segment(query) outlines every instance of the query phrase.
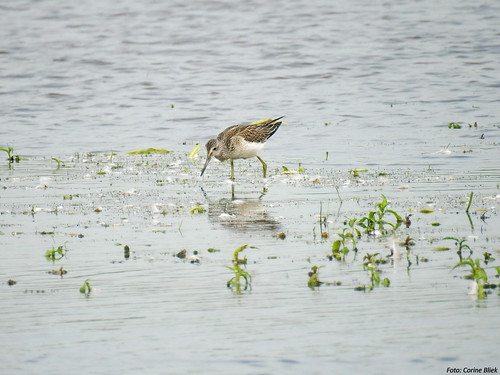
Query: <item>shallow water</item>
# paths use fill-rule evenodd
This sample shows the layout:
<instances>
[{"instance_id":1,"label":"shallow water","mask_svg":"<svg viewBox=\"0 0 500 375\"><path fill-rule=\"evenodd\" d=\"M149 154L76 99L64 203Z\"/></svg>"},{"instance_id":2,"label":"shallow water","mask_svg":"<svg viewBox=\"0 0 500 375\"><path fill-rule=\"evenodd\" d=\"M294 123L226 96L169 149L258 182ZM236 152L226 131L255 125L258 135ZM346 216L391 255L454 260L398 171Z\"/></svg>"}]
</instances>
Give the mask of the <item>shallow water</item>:
<instances>
[{"instance_id":1,"label":"shallow water","mask_svg":"<svg viewBox=\"0 0 500 375\"><path fill-rule=\"evenodd\" d=\"M500 174L499 152L500 79L499 6L496 2L335 2L220 2L123 2L117 5L91 1L61 5L57 1L21 2L0 5L0 147L11 146L26 159L12 165L0 162L0 304L2 313L0 371L7 374L38 372L108 373L235 373L361 373L369 367L373 373L446 373L447 368L498 366L498 289L482 301L469 294L466 268L451 270L458 261L454 243L443 236L466 238L478 259L487 251L500 260L498 207ZM199 178L203 155L190 161L186 155L192 148L231 124L286 114L286 122L262 152L271 176L263 181L257 160L236 161L236 185L228 183L229 165L212 161L203 179ZM412 225L386 238L362 238L357 257L350 253L344 263L326 259L346 217L361 217L374 209L384 193L391 202L391 208L403 215L411 214ZM392 284L366 293L353 291L370 280L362 265L363 254L377 252L385 255L408 235L417 242L410 252L397 245L395 259L380 268ZM226 287L233 250L245 243L257 247L245 250L253 289L239 296ZM320 266L321 281L342 283L311 290L306 285L312 265ZM123 152L151 147L174 150L169 155L133 156ZM67 255L53 264L44 258L45 250L65 244ZM183 248L190 257L198 250L199 265L174 257ZM87 278L94 289L88 299L77 291ZM490 282L495 282L497 259L485 266ZM320 206L330 237L321 239ZM295 171L301 162L304 173L281 174L283 165ZM46 272L62 267L69 272L62 278ZM471 191L475 193L469 216L464 212ZM203 214L188 213L195 205L207 209ZM131 258L124 259L124 245L131 246ZM349 169L367 168L355 178ZM451 121L462 124L462 129L448 129ZM66 161L60 169L51 156ZM432 251L439 246L450 246L450 251Z\"/></svg>"},{"instance_id":2,"label":"shallow water","mask_svg":"<svg viewBox=\"0 0 500 375\"><path fill-rule=\"evenodd\" d=\"M1 285L3 314L1 339L13 352L1 362L8 374L34 369L105 373L112 371L182 372L186 371L231 373L236 365L244 373L363 371L369 361L376 367L375 373L389 373L397 367L413 374L427 369L445 373L447 366L495 366L499 299L496 291L480 302L468 293L470 282L463 279L466 269L450 270L458 261L453 242L441 240L445 236L467 237L476 258L486 251L499 255L497 182L485 177L452 175L428 170L390 170L387 175L367 171L362 178L354 178L348 171L311 169L301 174L274 174L265 182L258 178L259 168L242 168L231 199L231 185L224 181L229 166L216 164L204 181L198 175L203 159L189 161L185 154L150 156L128 156L85 155L58 169L55 162L47 158L34 158L18 163L9 171L4 167L0 237L4 254L0 271L4 280L16 279L16 286ZM359 256L348 255L345 263L327 260L335 233L340 232L344 218L359 217L373 209L383 193L391 198L391 207L402 214L413 213L411 228L398 230L395 236L370 240L365 235L359 243ZM367 252L389 256L393 241L400 242L408 235L416 240L407 258L405 248L395 244L395 259L381 268L383 277L390 277L391 286L363 293L353 289L369 281L360 259ZM244 250L253 279L252 290L237 296L226 287L233 249L247 242L257 248ZM341 281L339 286L323 286L313 291L306 286L311 265L321 266L320 277L325 282ZM44 258L45 250L65 244L67 255L53 264ZM320 239L318 219L321 205L332 239ZM464 212L469 189L476 192L470 218ZM87 278L94 288L88 299L77 291ZM199 265L174 255L184 248L190 258L198 250ZM46 273L61 266L69 272L62 278ZM494 283L494 262L484 268ZM196 205L208 210L200 214L188 213ZM124 244L131 247L130 259L124 259ZM450 246L450 251L434 252L436 246ZM280 230L287 234L283 241L275 237ZM435 209L431 214L420 213L421 208ZM488 209L485 219L477 209ZM220 252L209 253L207 248L218 248ZM405 184L410 175L415 182ZM450 337L467 337L461 341Z\"/></svg>"}]
</instances>

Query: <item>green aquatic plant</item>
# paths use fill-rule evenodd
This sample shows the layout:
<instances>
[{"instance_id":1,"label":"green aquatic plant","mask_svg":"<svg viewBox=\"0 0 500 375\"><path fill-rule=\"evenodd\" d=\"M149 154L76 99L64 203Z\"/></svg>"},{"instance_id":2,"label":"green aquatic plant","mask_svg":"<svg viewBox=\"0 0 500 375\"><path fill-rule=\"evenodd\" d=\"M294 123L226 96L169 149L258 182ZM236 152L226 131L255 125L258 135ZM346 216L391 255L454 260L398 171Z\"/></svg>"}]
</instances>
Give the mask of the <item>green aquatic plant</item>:
<instances>
[{"instance_id":1,"label":"green aquatic plant","mask_svg":"<svg viewBox=\"0 0 500 375\"><path fill-rule=\"evenodd\" d=\"M233 271L234 275L226 284L228 288L232 289L236 294L242 294L242 285L245 292L249 287L251 290L251 274L247 271L242 269L241 266L247 265L247 260L245 256L243 259L239 258L240 253L248 247L251 248L255 248L252 246L244 245L239 247L234 251L232 261L232 266L225 266L232 271Z\"/></svg>"},{"instance_id":2,"label":"green aquatic plant","mask_svg":"<svg viewBox=\"0 0 500 375\"><path fill-rule=\"evenodd\" d=\"M459 256L460 263L463 259L463 256L462 251L464 250L468 250L469 252L468 258L470 258L473 253L473 252L469 245L465 244L466 240L467 239L460 239L453 237L445 237L442 239L447 240L451 240L455 241L455 245L458 247L457 251L457 255Z\"/></svg>"},{"instance_id":3,"label":"green aquatic plant","mask_svg":"<svg viewBox=\"0 0 500 375\"><path fill-rule=\"evenodd\" d=\"M21 159L22 158L18 155L13 153L14 151L15 150L11 147L9 146L5 148L0 148L0 151L3 151L7 153L7 159L9 163L10 164L15 163L13 162L19 163Z\"/></svg>"},{"instance_id":4,"label":"green aquatic plant","mask_svg":"<svg viewBox=\"0 0 500 375\"><path fill-rule=\"evenodd\" d=\"M321 237L322 238L327 238L329 235L327 229L327 220L330 215L328 212L325 216L323 213L323 206L321 200L320 202L320 206L318 222L319 224L319 229ZM314 236L315 234L315 229L317 228L313 228Z\"/></svg>"},{"instance_id":5,"label":"green aquatic plant","mask_svg":"<svg viewBox=\"0 0 500 375\"><path fill-rule=\"evenodd\" d=\"M184 249L180 251L174 255L180 259L185 259L187 255L187 251L188 250Z\"/></svg>"},{"instance_id":6,"label":"green aquatic plant","mask_svg":"<svg viewBox=\"0 0 500 375\"><path fill-rule=\"evenodd\" d=\"M471 192L469 196L469 199L468 204L466 208L465 212L468 213L471 205L472 203L473 196L473 192Z\"/></svg>"},{"instance_id":7,"label":"green aquatic plant","mask_svg":"<svg viewBox=\"0 0 500 375\"><path fill-rule=\"evenodd\" d=\"M412 215L413 214L408 214L410 215L406 215L403 221L404 224L406 228L410 228L411 224L411 219L410 219Z\"/></svg>"},{"instance_id":8,"label":"green aquatic plant","mask_svg":"<svg viewBox=\"0 0 500 375\"><path fill-rule=\"evenodd\" d=\"M51 159L57 163L58 165L57 164L57 169L60 169L62 167L66 167L65 162L59 159L52 157Z\"/></svg>"},{"instance_id":9,"label":"green aquatic plant","mask_svg":"<svg viewBox=\"0 0 500 375\"><path fill-rule=\"evenodd\" d=\"M411 247L415 246L415 241L409 236L408 235L404 241L399 243L399 245L405 247L406 251L406 259L408 264L407 269L407 271L409 271L412 265L411 259L410 257L411 251ZM391 255L394 255L394 250L391 249ZM418 261L417 259L417 263L418 265Z\"/></svg>"},{"instance_id":10,"label":"green aquatic plant","mask_svg":"<svg viewBox=\"0 0 500 375\"><path fill-rule=\"evenodd\" d=\"M312 289L314 289L317 287L318 287L324 283L320 281L319 276L319 268L321 267L316 266L312 266L311 269L308 274L309 278L308 283L308 287Z\"/></svg>"},{"instance_id":11,"label":"green aquatic plant","mask_svg":"<svg viewBox=\"0 0 500 375\"><path fill-rule=\"evenodd\" d=\"M365 229L365 232L369 234L374 234L377 229L381 234L388 234L386 227L390 227L392 231L396 230L404 221L400 215L393 210L387 208L389 204L385 195L382 195L382 202L377 204L376 205L376 211L370 211L368 215L362 218L358 221L358 225ZM389 222L386 218L388 214L392 215L396 219L396 223Z\"/></svg>"},{"instance_id":12,"label":"green aquatic plant","mask_svg":"<svg viewBox=\"0 0 500 375\"><path fill-rule=\"evenodd\" d=\"M355 290L364 291L368 288L370 291L377 287L381 285L385 287L390 287L390 278L381 279L379 265L387 263L387 259L381 257L380 253L375 253L371 254L367 253L363 258L363 269L369 272L370 282L368 285L364 285L356 287Z\"/></svg>"},{"instance_id":13,"label":"green aquatic plant","mask_svg":"<svg viewBox=\"0 0 500 375\"><path fill-rule=\"evenodd\" d=\"M279 232L274 235L274 236L279 239L283 240L286 239L286 234L283 232Z\"/></svg>"},{"instance_id":14,"label":"green aquatic plant","mask_svg":"<svg viewBox=\"0 0 500 375\"><path fill-rule=\"evenodd\" d=\"M337 233L337 236L341 238L333 242L332 247L332 254L327 257L331 260L334 259L339 260L345 261L345 257L349 252L351 250L357 253L357 239L360 238L361 234L360 232L355 226L357 219L353 218L343 223L349 226L342 228L342 233ZM347 246L350 244L351 249Z\"/></svg>"},{"instance_id":15,"label":"green aquatic plant","mask_svg":"<svg viewBox=\"0 0 500 375\"><path fill-rule=\"evenodd\" d=\"M62 245L57 247L51 247L53 248L47 250L45 254L45 258L50 261L54 262L61 259L65 256L66 250L64 245Z\"/></svg>"},{"instance_id":16,"label":"green aquatic plant","mask_svg":"<svg viewBox=\"0 0 500 375\"><path fill-rule=\"evenodd\" d=\"M83 284L79 289L80 293L84 294L88 298L92 290L92 288L90 284L89 279L86 279Z\"/></svg>"},{"instance_id":17,"label":"green aquatic plant","mask_svg":"<svg viewBox=\"0 0 500 375\"><path fill-rule=\"evenodd\" d=\"M483 254L484 258L484 262L486 265L490 262L496 259L494 258L493 258L491 253L487 252L484 252Z\"/></svg>"},{"instance_id":18,"label":"green aquatic plant","mask_svg":"<svg viewBox=\"0 0 500 375\"><path fill-rule=\"evenodd\" d=\"M475 259L474 262L471 258L467 260L458 262L453 268L454 269L461 266L469 266L471 270L471 274L465 276L465 278L474 280L477 286L477 295L478 299L482 299L486 297L486 293L484 290L487 283L487 275L485 271L480 264L480 259Z\"/></svg>"}]
</instances>

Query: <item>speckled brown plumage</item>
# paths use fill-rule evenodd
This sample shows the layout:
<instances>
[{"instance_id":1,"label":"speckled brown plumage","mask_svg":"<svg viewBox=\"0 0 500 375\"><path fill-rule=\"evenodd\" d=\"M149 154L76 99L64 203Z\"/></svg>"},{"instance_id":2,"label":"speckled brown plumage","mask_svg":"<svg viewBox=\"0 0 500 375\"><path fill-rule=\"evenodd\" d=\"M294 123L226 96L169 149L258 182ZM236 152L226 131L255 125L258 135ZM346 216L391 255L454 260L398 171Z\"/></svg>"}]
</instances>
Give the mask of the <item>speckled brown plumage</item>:
<instances>
[{"instance_id":1,"label":"speckled brown plumage","mask_svg":"<svg viewBox=\"0 0 500 375\"><path fill-rule=\"evenodd\" d=\"M214 157L221 161L227 160L231 160L231 178L234 179L234 171L233 160L243 158L257 157L263 166L264 173L264 177L266 177L267 166L263 160L257 155L260 151L266 142L278 129L282 123L280 120L283 116L275 119L253 123L243 124L231 126L226 129L222 132L214 139L209 140L206 145L207 153L207 159L204 167L201 173L202 176L211 158Z\"/></svg>"}]
</instances>

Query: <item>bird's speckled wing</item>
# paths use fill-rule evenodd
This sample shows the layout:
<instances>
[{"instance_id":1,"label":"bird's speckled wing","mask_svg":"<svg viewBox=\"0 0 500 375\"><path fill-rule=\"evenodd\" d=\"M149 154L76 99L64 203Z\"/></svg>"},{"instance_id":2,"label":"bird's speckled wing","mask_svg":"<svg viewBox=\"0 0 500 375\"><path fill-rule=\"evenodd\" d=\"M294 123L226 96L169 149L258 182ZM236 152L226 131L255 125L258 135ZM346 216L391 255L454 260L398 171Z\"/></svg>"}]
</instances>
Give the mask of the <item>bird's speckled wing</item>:
<instances>
[{"instance_id":1,"label":"bird's speckled wing","mask_svg":"<svg viewBox=\"0 0 500 375\"><path fill-rule=\"evenodd\" d=\"M227 143L235 137L241 137L248 142L265 143L278 129L282 123L280 120L282 117L264 122L236 125L229 127L219 134L217 138L220 141Z\"/></svg>"}]
</instances>

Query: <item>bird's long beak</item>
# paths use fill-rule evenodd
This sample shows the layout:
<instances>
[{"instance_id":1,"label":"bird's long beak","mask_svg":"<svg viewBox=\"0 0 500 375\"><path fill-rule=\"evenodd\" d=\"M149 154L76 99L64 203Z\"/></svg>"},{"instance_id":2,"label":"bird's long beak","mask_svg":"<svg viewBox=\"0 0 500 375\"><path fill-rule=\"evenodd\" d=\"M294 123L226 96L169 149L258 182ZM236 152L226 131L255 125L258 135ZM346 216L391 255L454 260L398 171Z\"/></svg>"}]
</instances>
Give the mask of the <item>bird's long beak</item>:
<instances>
[{"instance_id":1,"label":"bird's long beak","mask_svg":"<svg viewBox=\"0 0 500 375\"><path fill-rule=\"evenodd\" d=\"M208 155L205 163L200 175L200 177L203 176L204 173L211 159L211 155Z\"/></svg>"}]
</instances>

